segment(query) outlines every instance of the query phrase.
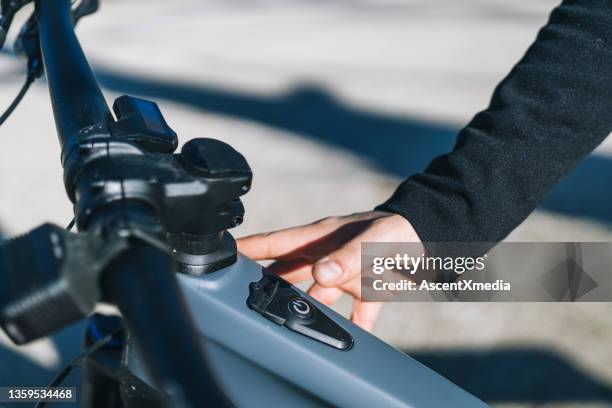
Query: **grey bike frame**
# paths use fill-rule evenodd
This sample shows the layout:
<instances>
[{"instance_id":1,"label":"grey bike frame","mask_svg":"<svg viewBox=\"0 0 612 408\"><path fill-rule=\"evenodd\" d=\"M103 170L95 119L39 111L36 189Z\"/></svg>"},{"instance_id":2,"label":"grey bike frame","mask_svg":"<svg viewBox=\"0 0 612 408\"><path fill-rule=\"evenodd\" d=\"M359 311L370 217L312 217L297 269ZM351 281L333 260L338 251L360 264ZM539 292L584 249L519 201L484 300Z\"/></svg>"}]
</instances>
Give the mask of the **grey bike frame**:
<instances>
[{"instance_id":1,"label":"grey bike frame","mask_svg":"<svg viewBox=\"0 0 612 408\"><path fill-rule=\"evenodd\" d=\"M299 407L326 406L355 407L432 407L476 408L488 405L403 353L363 330L306 294L302 294L353 336L355 345L348 351L341 351L275 324L248 308L246 302L249 292L249 283L261 280L263 267L241 255L236 264L215 273L198 277L179 275L179 281L196 324L202 343L225 394L239 407L261 407L276 406ZM130 356L124 361L129 369L145 383L149 382L137 350L128 342L124 356Z\"/></svg>"}]
</instances>

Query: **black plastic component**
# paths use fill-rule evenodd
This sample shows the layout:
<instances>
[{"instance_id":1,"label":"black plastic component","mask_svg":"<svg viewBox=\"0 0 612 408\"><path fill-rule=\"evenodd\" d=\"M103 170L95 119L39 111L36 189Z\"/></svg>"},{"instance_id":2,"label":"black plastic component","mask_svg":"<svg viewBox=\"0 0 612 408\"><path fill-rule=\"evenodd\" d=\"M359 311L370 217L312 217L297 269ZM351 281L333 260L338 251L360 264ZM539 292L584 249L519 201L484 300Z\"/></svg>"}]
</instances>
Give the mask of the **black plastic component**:
<instances>
[{"instance_id":1,"label":"black plastic component","mask_svg":"<svg viewBox=\"0 0 612 408\"><path fill-rule=\"evenodd\" d=\"M212 177L224 177L239 176L251 173L250 167L243 156L226 143L213 139L200 138L191 140L182 148L181 155L186 164L192 168ZM247 185L244 190L248 189Z\"/></svg>"},{"instance_id":2,"label":"black plastic component","mask_svg":"<svg viewBox=\"0 0 612 408\"><path fill-rule=\"evenodd\" d=\"M248 307L256 311L275 323L286 327L294 331L341 350L349 350L355 341L350 334L338 325L304 297L289 283L274 275L266 273L262 279L249 285L250 294L247 300Z\"/></svg>"},{"instance_id":3,"label":"black plastic component","mask_svg":"<svg viewBox=\"0 0 612 408\"><path fill-rule=\"evenodd\" d=\"M82 0L78 3L77 7L72 9L72 13L73 23L76 27L77 22L83 17L95 13L99 8L99 0Z\"/></svg>"},{"instance_id":4,"label":"black plastic component","mask_svg":"<svg viewBox=\"0 0 612 408\"><path fill-rule=\"evenodd\" d=\"M232 236L227 232L221 232L215 234L197 235L182 233L176 233L168 234L167 240L168 244L172 250L174 258L177 264L177 272L198 276L203 274L210 273L231 265L237 261L237 250L236 243Z\"/></svg>"},{"instance_id":5,"label":"black plastic component","mask_svg":"<svg viewBox=\"0 0 612 408\"><path fill-rule=\"evenodd\" d=\"M65 162L65 182L70 198L77 203L75 208L77 225L81 231L86 228L95 210L116 201L134 200L149 206L156 214L166 230L171 233L185 233L197 235L217 233L236 226L242 222L244 210L239 198L250 189L252 175L247 165L220 173L213 167L209 173L193 168L191 156L188 160L181 154L151 153L129 142L113 138L113 140L95 139L80 143ZM222 155L210 158L210 163L219 163L224 161L235 162L239 153L226 145ZM184 150L194 145L222 144L211 139L193 139L185 145ZM209 160L205 155L200 160ZM207 149L198 149L199 153Z\"/></svg>"},{"instance_id":6,"label":"black plastic component","mask_svg":"<svg viewBox=\"0 0 612 408\"><path fill-rule=\"evenodd\" d=\"M14 50L16 54L21 54L27 58L28 75L34 78L38 78L42 75L43 71L42 55L41 54L38 27L34 12L22 27L14 43Z\"/></svg>"},{"instance_id":7,"label":"black plastic component","mask_svg":"<svg viewBox=\"0 0 612 408\"><path fill-rule=\"evenodd\" d=\"M6 40L6 36L12 23L16 13L26 4L33 0L0 0L0 13L1 11L0 20L0 49L2 49Z\"/></svg>"},{"instance_id":8,"label":"black plastic component","mask_svg":"<svg viewBox=\"0 0 612 408\"><path fill-rule=\"evenodd\" d=\"M80 230L87 229L93 218L106 206L127 201L137 202L149 208L155 215L168 233L168 244L176 256L180 271L195 274L206 273L234 263L236 259L236 248L232 238L223 232L242 223L244 210L239 198L250 189L252 174L243 156L225 143L212 139L194 139L185 144L180 155L148 151L130 141L113 137L113 142L106 139L95 139L80 143L66 161L65 181L68 192L74 201L77 224Z\"/></svg>"},{"instance_id":9,"label":"black plastic component","mask_svg":"<svg viewBox=\"0 0 612 408\"><path fill-rule=\"evenodd\" d=\"M0 248L0 313L0 325L15 343L22 344L51 334L62 327L80 320L92 312L97 302L102 299L98 281L101 274L114 259L132 246L131 240L150 242L164 250L165 246L162 241L157 241L153 234L129 229L123 226L110 227L102 224L88 233L76 234L50 224L44 224L26 235L6 241Z\"/></svg>"},{"instance_id":10,"label":"black plastic component","mask_svg":"<svg viewBox=\"0 0 612 408\"><path fill-rule=\"evenodd\" d=\"M125 95L116 99L113 105L113 110L118 120L110 124L111 134L115 137L121 137L122 139L132 141L147 151L151 152L166 153L172 153L177 148L178 140L176 133L169 127L156 103L135 97Z\"/></svg>"},{"instance_id":11,"label":"black plastic component","mask_svg":"<svg viewBox=\"0 0 612 408\"><path fill-rule=\"evenodd\" d=\"M82 310L74 293L70 293L66 275L62 274L62 266L65 262L64 256L67 238L60 229L47 224L38 228L27 235L7 241L0 249L0 270L5 271L0 277L0 287L3 291L0 295L0 324L15 343L21 344L48 334L85 316L88 310Z\"/></svg>"}]
</instances>

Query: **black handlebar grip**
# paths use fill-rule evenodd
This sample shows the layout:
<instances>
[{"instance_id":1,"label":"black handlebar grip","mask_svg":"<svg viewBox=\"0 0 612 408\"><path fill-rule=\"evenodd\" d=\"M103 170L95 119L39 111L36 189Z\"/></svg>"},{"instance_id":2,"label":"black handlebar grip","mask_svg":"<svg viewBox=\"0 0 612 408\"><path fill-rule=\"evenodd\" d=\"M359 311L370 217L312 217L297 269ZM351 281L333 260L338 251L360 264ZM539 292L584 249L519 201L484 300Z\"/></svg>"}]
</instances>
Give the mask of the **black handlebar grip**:
<instances>
[{"instance_id":1,"label":"black handlebar grip","mask_svg":"<svg viewBox=\"0 0 612 408\"><path fill-rule=\"evenodd\" d=\"M93 310L94 303L83 302L78 289L82 289L70 274L66 273L65 263L69 263L66 247L66 240L70 239L69 234L59 227L49 224L45 224L26 234L5 242L0 248L0 325L15 344L22 344L51 334L57 330L81 319Z\"/></svg>"}]
</instances>

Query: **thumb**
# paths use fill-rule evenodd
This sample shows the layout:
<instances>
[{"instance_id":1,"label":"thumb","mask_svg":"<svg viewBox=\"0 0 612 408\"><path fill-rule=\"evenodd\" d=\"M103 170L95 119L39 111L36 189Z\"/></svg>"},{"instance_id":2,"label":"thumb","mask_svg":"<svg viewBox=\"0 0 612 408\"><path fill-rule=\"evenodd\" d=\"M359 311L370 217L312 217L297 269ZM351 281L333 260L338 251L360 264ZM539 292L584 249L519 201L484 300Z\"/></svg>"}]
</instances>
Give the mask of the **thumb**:
<instances>
[{"instance_id":1,"label":"thumb","mask_svg":"<svg viewBox=\"0 0 612 408\"><path fill-rule=\"evenodd\" d=\"M361 239L355 238L349 242L316 263L313 268L313 276L316 282L323 287L330 287L339 286L349 281L360 273L361 259L360 260L361 250Z\"/></svg>"}]
</instances>

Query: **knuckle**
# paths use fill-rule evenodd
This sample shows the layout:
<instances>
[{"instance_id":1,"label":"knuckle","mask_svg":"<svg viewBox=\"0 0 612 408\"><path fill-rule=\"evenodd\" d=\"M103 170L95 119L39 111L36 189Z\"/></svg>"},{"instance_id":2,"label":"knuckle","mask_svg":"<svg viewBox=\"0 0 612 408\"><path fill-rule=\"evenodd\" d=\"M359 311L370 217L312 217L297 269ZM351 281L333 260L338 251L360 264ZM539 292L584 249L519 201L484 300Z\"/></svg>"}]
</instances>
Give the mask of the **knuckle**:
<instances>
[{"instance_id":1,"label":"knuckle","mask_svg":"<svg viewBox=\"0 0 612 408\"><path fill-rule=\"evenodd\" d=\"M334 257L340 264L342 268L344 273L348 276L353 276L354 274L359 272L360 262L360 251L355 251L355 247L346 245L339 249L335 252Z\"/></svg>"}]
</instances>

